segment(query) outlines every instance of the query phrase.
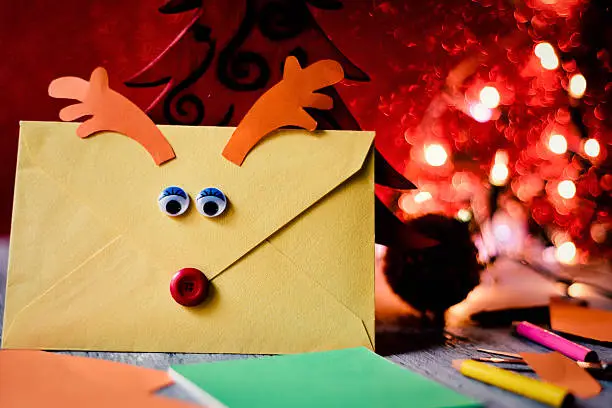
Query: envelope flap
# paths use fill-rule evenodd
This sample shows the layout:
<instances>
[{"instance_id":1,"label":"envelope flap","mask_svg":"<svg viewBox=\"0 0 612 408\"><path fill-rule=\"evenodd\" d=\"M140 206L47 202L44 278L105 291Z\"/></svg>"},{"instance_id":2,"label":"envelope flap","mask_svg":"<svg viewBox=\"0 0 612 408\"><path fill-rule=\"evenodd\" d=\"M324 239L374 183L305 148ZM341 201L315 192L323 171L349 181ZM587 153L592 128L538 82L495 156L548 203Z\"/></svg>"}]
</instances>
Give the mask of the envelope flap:
<instances>
[{"instance_id":1,"label":"envelope flap","mask_svg":"<svg viewBox=\"0 0 612 408\"><path fill-rule=\"evenodd\" d=\"M21 141L37 165L118 232L138 243L141 249L153 255L159 264L171 273L182 267L190 266L200 268L209 278L215 276L345 181L361 168L373 141L374 132L328 131L311 133L300 130L281 130L263 140L249 155L240 168L222 157L221 152L234 128L158 126L177 154L176 159L160 167L154 166L145 151L133 141L118 134L102 133L83 141L75 133L77 124L49 122L22 122ZM157 197L164 188L172 185L181 186L192 198L191 209L181 217L170 218L158 209ZM223 215L212 219L201 216L194 208L195 198L202 189L212 186L222 189L229 201L229 207Z\"/></svg>"}]
</instances>

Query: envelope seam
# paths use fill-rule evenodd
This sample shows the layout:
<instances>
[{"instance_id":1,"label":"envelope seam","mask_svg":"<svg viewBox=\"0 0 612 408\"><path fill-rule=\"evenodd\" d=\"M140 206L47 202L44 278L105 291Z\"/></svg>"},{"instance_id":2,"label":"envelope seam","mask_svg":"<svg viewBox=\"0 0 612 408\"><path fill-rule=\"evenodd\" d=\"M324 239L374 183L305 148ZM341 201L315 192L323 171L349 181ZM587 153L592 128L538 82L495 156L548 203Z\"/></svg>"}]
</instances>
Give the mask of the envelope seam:
<instances>
[{"instance_id":1,"label":"envelope seam","mask_svg":"<svg viewBox=\"0 0 612 408\"><path fill-rule=\"evenodd\" d=\"M324 291L337 302L345 308L350 313L361 322L369 342L374 350L374 345L369 333L366 325L362 318L360 317L353 311L343 302L336 297L328 290L317 280L308 274L302 271L302 268L289 256L272 243L269 239L263 240L272 247L271 248L281 255L289 262L299 270L302 276L306 278L311 281Z\"/></svg>"},{"instance_id":2,"label":"envelope seam","mask_svg":"<svg viewBox=\"0 0 612 408\"><path fill-rule=\"evenodd\" d=\"M20 315L27 309L52 290L58 285L76 272L88 263L94 259L102 252L109 247L118 240L124 236L121 234L110 240L107 244L100 248L95 252L74 268L51 285L43 292L39 295L34 298L17 312L14 316L13 320L9 324L6 329L5 336L3 337L8 337L10 333L12 328Z\"/></svg>"},{"instance_id":3,"label":"envelope seam","mask_svg":"<svg viewBox=\"0 0 612 408\"><path fill-rule=\"evenodd\" d=\"M371 346L371 349L374 350L375 348L373 340L371 336L363 319L360 319L367 336Z\"/></svg>"},{"instance_id":4,"label":"envelope seam","mask_svg":"<svg viewBox=\"0 0 612 408\"><path fill-rule=\"evenodd\" d=\"M270 243L269 238L278 233L305 213L311 208L327 199L332 193L357 174L363 169L370 150L369 148L361 162L361 164L355 168L351 168L339 181L326 192L313 202L308 205L290 219L271 231L261 240L255 243L252 247L226 266L215 273L210 277L210 281L212 281L229 269L237 262L245 256L257 248L265 242Z\"/></svg>"}]
</instances>

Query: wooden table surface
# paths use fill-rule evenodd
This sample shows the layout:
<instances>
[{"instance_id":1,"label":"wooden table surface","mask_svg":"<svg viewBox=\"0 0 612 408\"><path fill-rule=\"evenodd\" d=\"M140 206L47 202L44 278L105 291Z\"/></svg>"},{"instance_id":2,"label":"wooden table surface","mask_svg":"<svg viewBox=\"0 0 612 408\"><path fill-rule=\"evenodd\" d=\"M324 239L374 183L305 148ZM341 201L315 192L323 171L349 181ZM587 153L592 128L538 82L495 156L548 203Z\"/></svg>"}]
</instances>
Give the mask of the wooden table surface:
<instances>
[{"instance_id":1,"label":"wooden table surface","mask_svg":"<svg viewBox=\"0 0 612 408\"><path fill-rule=\"evenodd\" d=\"M399 313L406 312L399 303L383 300L376 335L377 352L394 362L485 403L486 408L515 408L520 407L533 408L545 406L535 402L477 382L463 377L450 366L453 359L464 359L478 354L475 349L479 347L513 352L532 351L545 351L543 348L510 335L508 327L492 329L468 326L461 326L451 329L455 334L466 337L469 341L448 345L440 341L438 337L407 324L397 324L403 320L393 318L393 308ZM214 361L243 358L257 358L253 356L210 354L156 353L121 353L75 352L69 354L107 359L147 367L165 370L169 365L205 361ZM612 382L603 382L604 390L599 396L588 400L577 400L576 407L612 408ZM6 261L8 250L8 240L0 240L0 310L3 310L6 273ZM171 386L160 393L164 395L189 400L188 396L177 386ZM612 349L591 345L603 359L612 361ZM377 298L385 294L386 289L380 284L377 288ZM411 408L410 395L406 395L406 406ZM0 316L0 329L3 321ZM534 375L526 371L525 375Z\"/></svg>"}]
</instances>

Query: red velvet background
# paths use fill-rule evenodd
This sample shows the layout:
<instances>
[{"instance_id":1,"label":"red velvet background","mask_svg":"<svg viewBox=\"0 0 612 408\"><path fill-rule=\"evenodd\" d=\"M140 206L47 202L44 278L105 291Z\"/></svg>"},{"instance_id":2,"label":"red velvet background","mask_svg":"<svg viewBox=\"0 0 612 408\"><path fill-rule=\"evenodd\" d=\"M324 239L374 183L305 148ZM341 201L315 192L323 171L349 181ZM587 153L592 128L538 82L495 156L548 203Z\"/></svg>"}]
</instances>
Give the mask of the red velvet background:
<instances>
[{"instance_id":1,"label":"red velvet background","mask_svg":"<svg viewBox=\"0 0 612 408\"><path fill-rule=\"evenodd\" d=\"M58 120L57 113L66 103L47 97L47 86L53 78L66 75L88 77L93 68L100 65L105 66L110 74L111 85L144 108L157 96L158 89L137 89L125 87L122 82L140 70L159 54L189 21L192 12L175 15L163 15L157 10L164 0L63 0L59 1L41 0L9 1L0 6L0 43L3 59L0 65L0 186L2 193L0 197L0 234L9 232L16 160L19 120ZM373 7L371 2L345 2L345 11L319 11L316 18L341 50L355 63L368 73L374 62L361 52L358 44L351 44L351 35L343 36L355 22L348 17L359 9L367 17L367 9Z\"/></svg>"}]
</instances>

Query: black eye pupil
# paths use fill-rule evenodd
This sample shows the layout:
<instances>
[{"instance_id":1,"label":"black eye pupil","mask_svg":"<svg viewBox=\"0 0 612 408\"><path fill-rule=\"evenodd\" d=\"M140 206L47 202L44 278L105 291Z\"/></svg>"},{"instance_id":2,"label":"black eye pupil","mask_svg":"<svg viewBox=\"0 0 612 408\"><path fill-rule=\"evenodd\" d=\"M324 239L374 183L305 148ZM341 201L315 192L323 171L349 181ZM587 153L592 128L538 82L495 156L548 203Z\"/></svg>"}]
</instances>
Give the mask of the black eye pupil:
<instances>
[{"instance_id":1,"label":"black eye pupil","mask_svg":"<svg viewBox=\"0 0 612 408\"><path fill-rule=\"evenodd\" d=\"M217 203L216 205L216 203L212 201L209 201L204 203L203 208L204 213L210 216L212 216L216 214L219 208Z\"/></svg>"},{"instance_id":2,"label":"black eye pupil","mask_svg":"<svg viewBox=\"0 0 612 408\"><path fill-rule=\"evenodd\" d=\"M182 207L180 203L175 200L171 200L166 203L166 212L173 215L177 214L181 211Z\"/></svg>"}]
</instances>

